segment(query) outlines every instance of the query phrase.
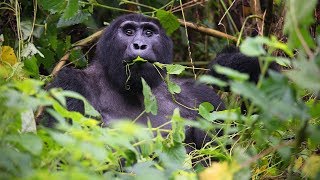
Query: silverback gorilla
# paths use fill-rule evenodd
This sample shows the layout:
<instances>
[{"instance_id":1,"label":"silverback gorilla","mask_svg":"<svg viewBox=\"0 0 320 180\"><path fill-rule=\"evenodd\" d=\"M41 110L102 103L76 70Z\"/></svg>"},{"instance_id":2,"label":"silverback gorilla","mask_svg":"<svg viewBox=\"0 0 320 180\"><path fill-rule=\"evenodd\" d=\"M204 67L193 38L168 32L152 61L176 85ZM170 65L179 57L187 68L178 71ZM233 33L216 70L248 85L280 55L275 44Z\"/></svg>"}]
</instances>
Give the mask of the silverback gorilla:
<instances>
[{"instance_id":1,"label":"silverback gorilla","mask_svg":"<svg viewBox=\"0 0 320 180\"><path fill-rule=\"evenodd\" d=\"M157 69L153 66L153 62L159 62L165 64L171 64L173 56L173 45L171 40L166 34L164 30L156 19L149 18L138 14L128 14L115 19L105 31L98 42L95 57L90 66L83 70L79 70L71 68L63 68L49 86L49 88L60 87L65 90L71 90L79 93L85 97L102 116L104 124L108 125L112 121L125 118L135 119L144 111L144 107L141 78L145 80L150 87L158 102L158 111L157 115L145 113L136 121L146 125L149 118L154 128L168 122L175 108L179 108L182 117L190 119L196 119L197 111L188 109L176 103L177 102L192 108L197 108L201 102L210 102L215 108L215 110L224 110L225 107L219 96L208 86L196 84L193 80L172 78L182 89L181 93L175 95L176 101L174 101L159 73L165 74L165 70ZM206 133L195 128L189 127L186 130L186 143L194 143L196 149L201 147L205 137ZM68 99L67 106L68 110L77 111L83 113L84 107L81 101L74 99ZM129 79L126 70L126 65L139 56L148 62L136 64L130 67L131 75ZM51 117L47 122L43 122L47 126L52 126L54 122ZM164 128L170 128L169 124Z\"/></svg>"}]
</instances>

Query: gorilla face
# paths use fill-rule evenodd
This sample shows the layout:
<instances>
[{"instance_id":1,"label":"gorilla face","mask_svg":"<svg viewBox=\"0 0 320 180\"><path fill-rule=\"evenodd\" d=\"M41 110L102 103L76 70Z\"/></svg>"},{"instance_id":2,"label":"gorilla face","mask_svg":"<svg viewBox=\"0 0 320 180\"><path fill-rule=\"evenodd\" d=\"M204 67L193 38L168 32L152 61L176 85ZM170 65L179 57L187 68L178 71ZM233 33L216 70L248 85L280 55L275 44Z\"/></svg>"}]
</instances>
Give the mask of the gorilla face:
<instances>
[{"instance_id":1,"label":"gorilla face","mask_svg":"<svg viewBox=\"0 0 320 180\"><path fill-rule=\"evenodd\" d=\"M132 14L130 15L122 16L116 19L107 29L98 43L97 48L97 60L105 69L107 73L106 76L119 90L123 90L125 92L141 92L142 87L141 82L141 77L145 79L148 84L152 87L157 86L162 80L158 72L155 68L152 63L156 62L165 63L171 63L172 59L172 47L173 47L171 39L167 36L157 20L136 14ZM139 56L148 61L145 63L138 63L131 65L126 71L126 66L138 57Z\"/></svg>"}]
</instances>

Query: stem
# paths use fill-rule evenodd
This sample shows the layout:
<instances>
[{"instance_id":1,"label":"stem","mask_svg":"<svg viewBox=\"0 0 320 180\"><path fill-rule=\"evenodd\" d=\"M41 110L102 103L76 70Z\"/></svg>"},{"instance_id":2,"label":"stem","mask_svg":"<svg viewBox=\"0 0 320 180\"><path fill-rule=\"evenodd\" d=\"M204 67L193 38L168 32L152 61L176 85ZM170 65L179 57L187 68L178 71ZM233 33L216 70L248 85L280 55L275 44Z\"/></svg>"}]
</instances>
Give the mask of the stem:
<instances>
[{"instance_id":1,"label":"stem","mask_svg":"<svg viewBox=\"0 0 320 180\"><path fill-rule=\"evenodd\" d=\"M230 9L236 1L237 0L234 0L228 8L226 8L226 6L223 0L220 0L220 4L221 3L223 7L226 12L224 14L221 18L218 24L219 25L224 25L221 23L225 16L227 15L229 19L230 20L233 27L238 33L239 31L233 20L233 19L229 12Z\"/></svg>"},{"instance_id":2,"label":"stem","mask_svg":"<svg viewBox=\"0 0 320 180\"><path fill-rule=\"evenodd\" d=\"M131 4L143 7L156 11L157 11L157 9L151 6L150 6L136 2L132 1L124 0L120 1L126 4Z\"/></svg>"},{"instance_id":3,"label":"stem","mask_svg":"<svg viewBox=\"0 0 320 180\"><path fill-rule=\"evenodd\" d=\"M241 28L240 33L237 40L236 46L238 47L240 45L240 41L244 30L245 25L249 19L253 18L257 18L262 20L263 18L257 15L251 15L247 17L246 18Z\"/></svg>"},{"instance_id":4,"label":"stem","mask_svg":"<svg viewBox=\"0 0 320 180\"><path fill-rule=\"evenodd\" d=\"M190 60L191 65L192 67L192 69L194 76L195 81L197 77L196 76L196 75L193 62L191 51L190 43L188 33L187 26L188 25L184 24L186 39L187 37L188 52ZM185 21L185 17L184 12L182 6L182 0L180 0L181 10L184 23Z\"/></svg>"},{"instance_id":5,"label":"stem","mask_svg":"<svg viewBox=\"0 0 320 180\"><path fill-rule=\"evenodd\" d=\"M142 115L147 111L145 110L143 111L131 122L134 123L141 117L142 117Z\"/></svg>"},{"instance_id":6,"label":"stem","mask_svg":"<svg viewBox=\"0 0 320 180\"><path fill-rule=\"evenodd\" d=\"M118 11L132 13L137 13L134 11L127 10L125 9L117 8L105 5L100 4L96 2L88 3L90 2L79 1L79 3L81 3L85 5L88 5L100 7L107 9Z\"/></svg>"}]
</instances>

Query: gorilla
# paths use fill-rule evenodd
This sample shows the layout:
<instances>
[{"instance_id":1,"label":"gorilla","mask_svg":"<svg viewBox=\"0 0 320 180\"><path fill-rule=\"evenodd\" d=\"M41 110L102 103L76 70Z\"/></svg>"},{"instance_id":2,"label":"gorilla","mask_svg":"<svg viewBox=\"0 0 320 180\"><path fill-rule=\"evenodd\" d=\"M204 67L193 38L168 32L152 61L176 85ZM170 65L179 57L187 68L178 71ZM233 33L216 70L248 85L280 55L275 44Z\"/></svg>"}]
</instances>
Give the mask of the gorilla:
<instances>
[{"instance_id":1,"label":"gorilla","mask_svg":"<svg viewBox=\"0 0 320 180\"><path fill-rule=\"evenodd\" d=\"M219 53L217 55L215 59L210 63L209 67L210 71L209 70L208 74L225 82L230 80L229 79L229 78L224 75L220 74L215 70L215 66L218 65L230 68L231 69L235 70L241 73L248 74L249 78L248 81L252 83L257 84L259 80L259 77L261 73L261 70L259 61L257 57L249 57L241 53L238 48L237 48L233 46L228 46ZM268 67L268 71L267 70L266 76L268 76L268 72L270 70L276 71L277 72L281 71L281 70L280 66L276 63L275 62L271 62ZM221 87L213 85L213 88L216 89L229 92L230 91L230 87L229 86L225 87ZM241 113L245 115L247 112L247 108L244 102L241 102Z\"/></svg>"},{"instance_id":2,"label":"gorilla","mask_svg":"<svg viewBox=\"0 0 320 180\"><path fill-rule=\"evenodd\" d=\"M214 106L216 111L224 110L225 106L221 99L210 87L196 83L191 79L174 78L170 79L181 87L181 92L175 95L175 101L169 92L166 85L161 76L165 76L166 72L160 68L156 69L153 63L157 62L165 64L172 64L173 54L173 45L172 41L166 34L157 19L150 18L137 14L129 14L121 16L114 20L104 32L97 44L95 57L90 65L86 68L82 70L65 67L58 74L48 88L59 87L65 90L69 90L77 92L84 96L91 104L102 116L103 124L108 125L110 122L125 118L136 119L144 110L144 99L142 91L142 78L146 81L157 100L158 104L158 111L157 116L146 112L136 121L145 125L150 118L153 127L157 127L169 121L174 109L179 107L181 116L191 120L196 119L198 114L196 110L190 110L198 107L201 102L209 102ZM200 149L206 137L206 133L198 129L191 127L186 127L186 143L194 143L196 149ZM84 113L84 106L81 101L74 99L67 99L67 109ZM148 61L144 63L134 63L130 68L130 76L127 71L126 66L134 61L138 56ZM53 117L46 122L43 123L47 126L52 126L54 123ZM171 128L171 125L167 125L163 128Z\"/></svg>"},{"instance_id":3,"label":"gorilla","mask_svg":"<svg viewBox=\"0 0 320 180\"><path fill-rule=\"evenodd\" d=\"M209 74L224 81L228 81L229 79L227 77L216 72L214 66L218 65L230 68L231 69L238 71L242 73L248 74L249 78L249 81L255 84L257 84L259 80L259 77L261 73L261 70L259 61L257 57L249 57L241 53L237 47L231 46L227 46L229 47L224 48L221 52L217 54L216 58L210 63L209 68L210 70L208 74ZM273 62L268 66L268 70L279 71L280 71L280 68L278 64L274 62ZM228 91L230 91L229 90L228 86L227 88L221 90ZM215 86L215 88L221 89L220 88Z\"/></svg>"}]
</instances>

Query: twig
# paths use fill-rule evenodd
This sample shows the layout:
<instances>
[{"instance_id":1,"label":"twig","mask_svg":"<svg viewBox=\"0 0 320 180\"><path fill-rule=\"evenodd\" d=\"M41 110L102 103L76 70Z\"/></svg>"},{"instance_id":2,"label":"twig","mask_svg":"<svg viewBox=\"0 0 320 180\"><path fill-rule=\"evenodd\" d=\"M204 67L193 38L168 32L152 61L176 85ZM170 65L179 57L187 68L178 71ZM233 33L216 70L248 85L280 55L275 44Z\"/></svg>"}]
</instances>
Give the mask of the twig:
<instances>
[{"instance_id":1,"label":"twig","mask_svg":"<svg viewBox=\"0 0 320 180\"><path fill-rule=\"evenodd\" d=\"M237 38L228 34L209 28L205 28L207 27L197 25L191 22L184 21L180 19L178 19L179 23L183 26L185 26L189 28L193 29L199 32L203 33L207 35L216 37L225 38L232 41L237 42Z\"/></svg>"},{"instance_id":2,"label":"twig","mask_svg":"<svg viewBox=\"0 0 320 180\"><path fill-rule=\"evenodd\" d=\"M241 169L242 168L249 166L252 163L256 162L256 161L270 153L271 153L283 147L288 146L294 145L294 141L287 141L289 142L285 142L277 145L278 146L271 147L263 151L259 154L253 157L240 165Z\"/></svg>"}]
</instances>

